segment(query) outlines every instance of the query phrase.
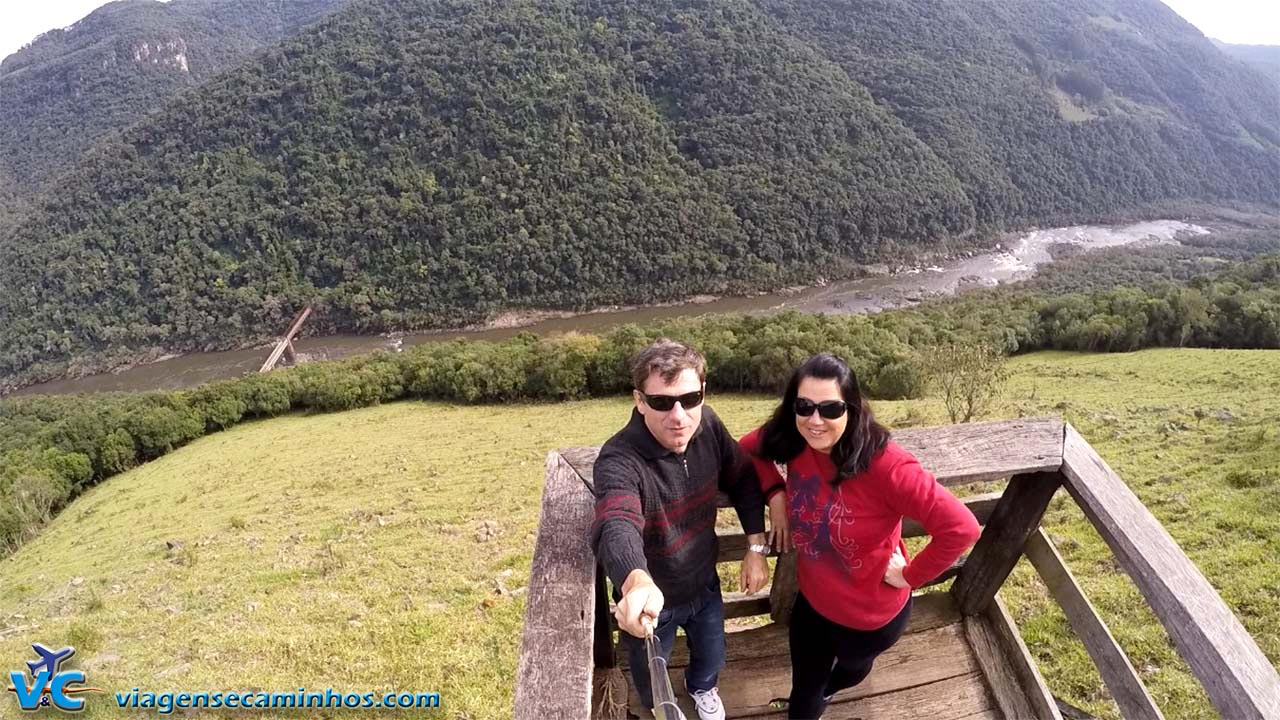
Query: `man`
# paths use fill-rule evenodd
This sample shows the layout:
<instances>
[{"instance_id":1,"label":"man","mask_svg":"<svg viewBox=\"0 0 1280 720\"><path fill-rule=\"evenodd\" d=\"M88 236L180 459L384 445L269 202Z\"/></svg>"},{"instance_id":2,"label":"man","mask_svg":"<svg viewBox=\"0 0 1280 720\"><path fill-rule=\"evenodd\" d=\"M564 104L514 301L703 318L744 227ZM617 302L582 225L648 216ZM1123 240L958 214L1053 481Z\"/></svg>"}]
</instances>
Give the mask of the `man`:
<instances>
[{"instance_id":1,"label":"man","mask_svg":"<svg viewBox=\"0 0 1280 720\"><path fill-rule=\"evenodd\" d=\"M718 544L715 532L717 489L728 493L750 544L742 563L740 585L748 594L760 590L768 580L762 494L751 464L716 415L705 404L705 360L699 352L682 343L660 338L632 359L635 407L628 425L604 444L594 467L595 519L592 526L592 547L613 583L617 617L636 688L647 709L654 706L643 639L649 631L658 635L664 658L670 658L677 627L684 627L691 658L684 679L702 720L722 720L725 713L715 685L725 660L723 604L716 567Z\"/></svg>"}]
</instances>

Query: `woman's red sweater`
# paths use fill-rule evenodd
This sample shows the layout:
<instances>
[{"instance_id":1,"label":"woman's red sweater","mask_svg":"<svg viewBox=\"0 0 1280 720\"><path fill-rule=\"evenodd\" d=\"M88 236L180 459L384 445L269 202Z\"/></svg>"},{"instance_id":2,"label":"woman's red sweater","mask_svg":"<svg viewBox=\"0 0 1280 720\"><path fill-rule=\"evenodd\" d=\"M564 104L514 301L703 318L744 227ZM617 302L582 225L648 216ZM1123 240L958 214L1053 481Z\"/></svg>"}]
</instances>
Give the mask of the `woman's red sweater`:
<instances>
[{"instance_id":1,"label":"woman's red sweater","mask_svg":"<svg viewBox=\"0 0 1280 720\"><path fill-rule=\"evenodd\" d=\"M831 485L836 469L829 456L807 447L787 465L785 480L774 463L760 457L760 428L741 438L740 445L751 456L767 499L785 489L791 533L796 547L799 588L813 608L829 620L854 629L873 630L882 627L900 612L910 595L910 588L895 588L882 580L894 549L899 549L908 562L902 576L913 589L938 576L978 539L979 527L974 515L908 453L892 441L873 459L867 470L843 481L837 488ZM931 537L929 544L912 560L901 538L903 516L918 520Z\"/></svg>"}]
</instances>

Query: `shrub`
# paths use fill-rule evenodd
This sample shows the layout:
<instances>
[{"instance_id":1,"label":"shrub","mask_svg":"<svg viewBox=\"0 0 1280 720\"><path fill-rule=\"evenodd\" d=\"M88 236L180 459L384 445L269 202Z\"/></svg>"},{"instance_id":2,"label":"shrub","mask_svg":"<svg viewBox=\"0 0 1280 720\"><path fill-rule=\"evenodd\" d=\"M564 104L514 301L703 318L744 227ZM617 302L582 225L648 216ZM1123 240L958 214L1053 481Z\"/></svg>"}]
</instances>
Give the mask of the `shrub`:
<instances>
[{"instance_id":1,"label":"shrub","mask_svg":"<svg viewBox=\"0 0 1280 720\"><path fill-rule=\"evenodd\" d=\"M927 387L928 381L920 367L916 362L905 360L894 360L881 367L871 383L870 394L878 399L891 400L910 399L922 397Z\"/></svg>"}]
</instances>

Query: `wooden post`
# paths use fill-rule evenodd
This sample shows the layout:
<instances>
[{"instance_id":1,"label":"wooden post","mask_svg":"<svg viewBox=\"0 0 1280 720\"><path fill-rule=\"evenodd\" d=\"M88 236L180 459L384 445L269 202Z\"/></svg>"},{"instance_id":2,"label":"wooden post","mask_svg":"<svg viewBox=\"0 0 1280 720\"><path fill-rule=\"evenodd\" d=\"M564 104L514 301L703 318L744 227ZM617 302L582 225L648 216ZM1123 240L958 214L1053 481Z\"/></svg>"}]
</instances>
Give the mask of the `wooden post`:
<instances>
[{"instance_id":1,"label":"wooden post","mask_svg":"<svg viewBox=\"0 0 1280 720\"><path fill-rule=\"evenodd\" d=\"M593 674L597 563L588 544L588 531L593 515L594 500L583 480L557 451L548 454L546 483L543 492L539 529L533 559L515 688L514 717L523 720L553 718L576 719L590 717Z\"/></svg>"},{"instance_id":2,"label":"wooden post","mask_svg":"<svg viewBox=\"0 0 1280 720\"><path fill-rule=\"evenodd\" d=\"M796 553L792 551L779 556L776 563L770 595L770 614L773 621L784 625L788 625L798 591L798 583L796 571Z\"/></svg>"},{"instance_id":3,"label":"wooden post","mask_svg":"<svg viewBox=\"0 0 1280 720\"><path fill-rule=\"evenodd\" d=\"M1015 565L1030 534L1036 530L1051 499L1061 483L1061 476L1056 472L1039 472L1013 476L951 589L963 615L975 615L985 610Z\"/></svg>"}]
</instances>

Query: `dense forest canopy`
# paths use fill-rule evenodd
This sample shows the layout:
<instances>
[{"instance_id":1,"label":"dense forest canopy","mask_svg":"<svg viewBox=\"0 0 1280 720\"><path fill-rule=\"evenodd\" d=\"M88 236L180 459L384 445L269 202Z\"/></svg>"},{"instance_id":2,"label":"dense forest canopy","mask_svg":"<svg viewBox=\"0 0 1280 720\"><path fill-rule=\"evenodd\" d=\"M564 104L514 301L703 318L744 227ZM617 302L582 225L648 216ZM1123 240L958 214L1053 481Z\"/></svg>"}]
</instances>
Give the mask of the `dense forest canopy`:
<instances>
[{"instance_id":1,"label":"dense forest canopy","mask_svg":"<svg viewBox=\"0 0 1280 720\"><path fill-rule=\"evenodd\" d=\"M1228 44L1215 41L1215 45L1225 53L1253 66L1280 84L1280 46L1260 45Z\"/></svg>"},{"instance_id":2,"label":"dense forest canopy","mask_svg":"<svg viewBox=\"0 0 1280 720\"><path fill-rule=\"evenodd\" d=\"M78 161L93 143L105 133L130 126L182 90L194 87L243 61L256 49L275 44L342 5L346 0L294 0L272 3L259 0L120 0L105 5L68 28L48 31L0 62L0 233L20 215L25 201Z\"/></svg>"},{"instance_id":3,"label":"dense forest canopy","mask_svg":"<svg viewBox=\"0 0 1280 720\"><path fill-rule=\"evenodd\" d=\"M1011 225L1079 220L1172 200L1280 204L1280 87L1223 54L1158 0L1085 0L1069 3L807 0L559 0L496 2L363 0L173 101L96 148L33 207L0 248L0 377L38 379L105 355L227 347L275 333L304 302L319 306L317 330L379 331L462 325L511 307L637 303L798 283L848 274L857 263L890 260Z\"/></svg>"}]
</instances>

